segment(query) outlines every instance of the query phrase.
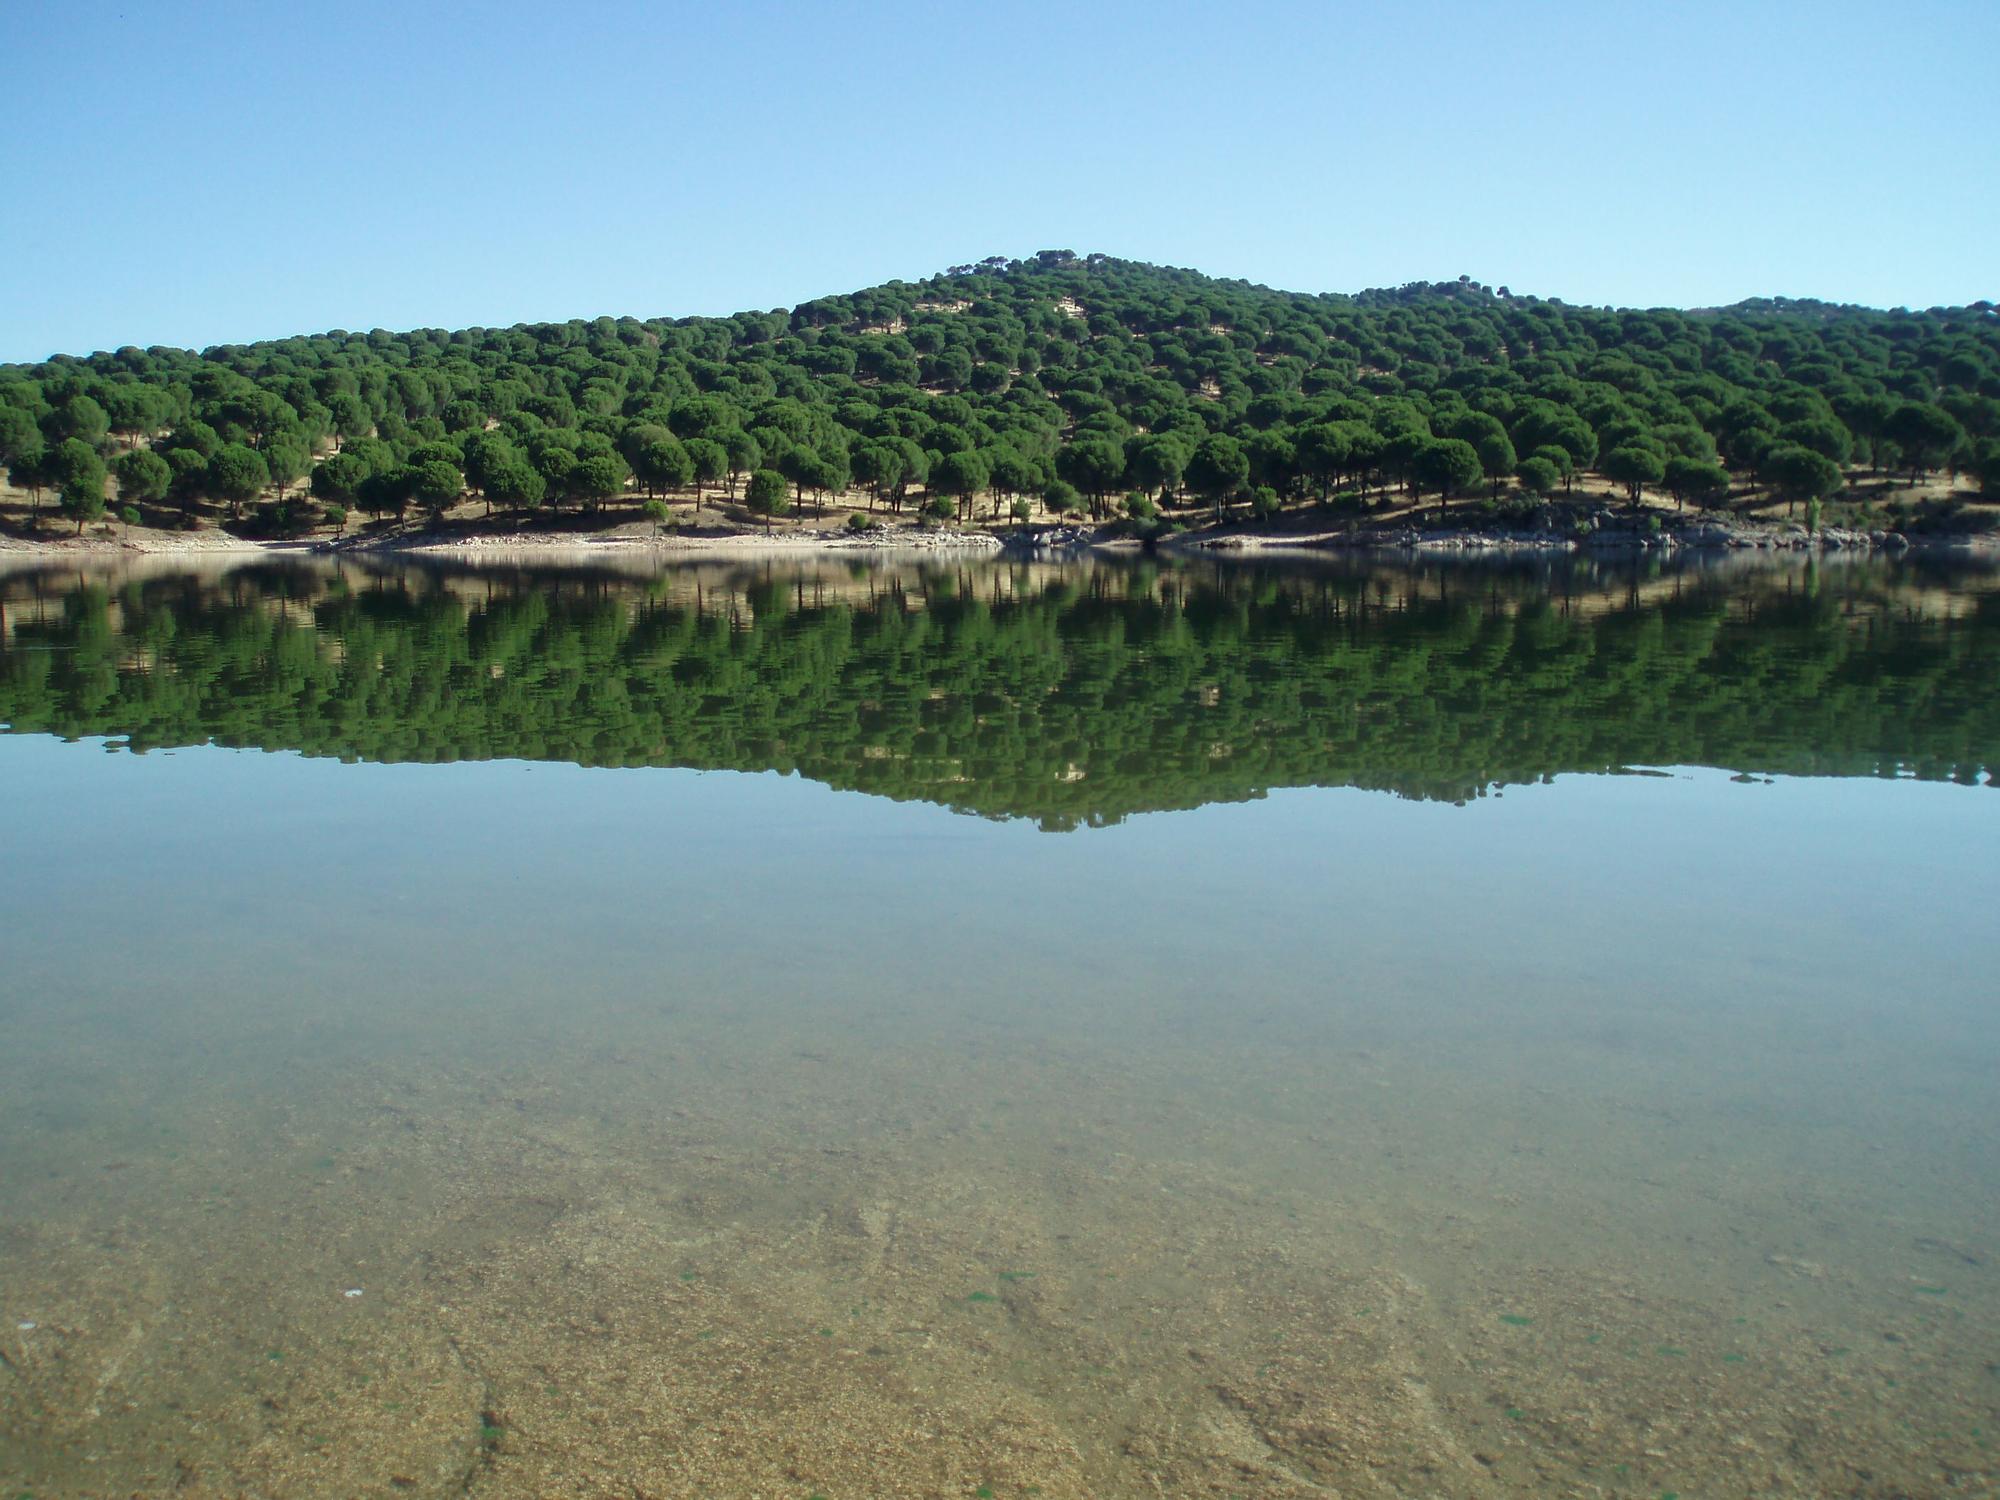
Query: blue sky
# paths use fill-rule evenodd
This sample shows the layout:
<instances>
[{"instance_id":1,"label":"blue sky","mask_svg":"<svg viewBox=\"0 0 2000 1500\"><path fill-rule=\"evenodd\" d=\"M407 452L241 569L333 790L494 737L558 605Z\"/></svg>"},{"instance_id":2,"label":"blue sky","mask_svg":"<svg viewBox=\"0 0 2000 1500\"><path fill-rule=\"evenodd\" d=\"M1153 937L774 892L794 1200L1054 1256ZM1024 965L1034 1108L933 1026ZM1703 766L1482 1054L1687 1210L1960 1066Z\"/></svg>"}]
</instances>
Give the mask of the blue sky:
<instances>
[{"instance_id":1,"label":"blue sky","mask_svg":"<svg viewBox=\"0 0 2000 1500\"><path fill-rule=\"evenodd\" d=\"M1579 303L1698 306L1769 293L1919 307L2000 293L2000 141L1987 74L2000 34L2000 3L1460 4L428 4L311 6L3 0L0 63L14 107L0 161L0 228L9 285L0 305L0 361L155 342L192 346L343 328L492 325L603 314L678 315L778 306L983 257L1061 247L1181 265L1292 289L1337 291L1458 275Z\"/></svg>"}]
</instances>

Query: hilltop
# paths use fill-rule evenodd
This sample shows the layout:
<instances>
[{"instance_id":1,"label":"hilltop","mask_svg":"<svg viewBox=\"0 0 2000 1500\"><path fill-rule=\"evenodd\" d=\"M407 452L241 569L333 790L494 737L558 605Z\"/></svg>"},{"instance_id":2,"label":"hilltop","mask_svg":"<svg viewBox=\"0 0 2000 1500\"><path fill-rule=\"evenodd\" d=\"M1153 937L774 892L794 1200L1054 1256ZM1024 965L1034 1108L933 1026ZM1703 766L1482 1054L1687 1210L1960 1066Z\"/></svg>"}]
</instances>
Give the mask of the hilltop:
<instances>
[{"instance_id":1,"label":"hilltop","mask_svg":"<svg viewBox=\"0 0 2000 1500\"><path fill-rule=\"evenodd\" d=\"M1379 527L1426 515L1560 531L1589 526L1610 497L1628 506L1785 515L1907 530L1983 530L2000 483L2000 321L1991 305L1887 311L1778 298L1695 312L1576 307L1462 279L1342 295L1285 292L1182 270L1055 250L729 318L617 318L464 330L348 331L192 351L150 347L0 367L0 455L14 489L0 498L0 524L18 538L79 532L115 505L128 525L268 537L567 529L977 524L1032 525L1086 516L1146 535L1190 526Z\"/></svg>"}]
</instances>

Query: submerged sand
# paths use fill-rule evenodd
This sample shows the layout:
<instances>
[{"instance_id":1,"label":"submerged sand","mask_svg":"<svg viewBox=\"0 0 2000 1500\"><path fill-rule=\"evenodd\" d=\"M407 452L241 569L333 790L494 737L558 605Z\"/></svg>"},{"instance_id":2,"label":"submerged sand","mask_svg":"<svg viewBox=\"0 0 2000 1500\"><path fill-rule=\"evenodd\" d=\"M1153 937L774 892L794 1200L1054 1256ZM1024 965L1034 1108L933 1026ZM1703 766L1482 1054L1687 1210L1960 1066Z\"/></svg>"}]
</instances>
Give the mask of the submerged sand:
<instances>
[{"instance_id":1,"label":"submerged sand","mask_svg":"<svg viewBox=\"0 0 2000 1500\"><path fill-rule=\"evenodd\" d=\"M715 1018L653 1046L633 1041L531 1063L379 1063L276 1104L217 1093L161 1116L110 1122L8 1189L0 1405L7 1483L31 1494L857 1496L1973 1494L1993 1479L1995 1276L1962 1223L1870 1224L1836 1204L1768 1200L1753 1168L1713 1196L1695 1183L1618 1183L1608 1169L1667 1125L1590 1104L1529 1105L1573 1152L1595 1130L1609 1147L1556 1182L1538 1152L1467 1150L1465 1118L1503 1108L1510 1094L1392 1055L1216 1067L1175 1046L1053 1055L991 1043L957 1055L798 1032L752 1043ZM1236 1104L1244 1087L1309 1109L1316 1127Z\"/></svg>"},{"instance_id":2,"label":"submerged sand","mask_svg":"<svg viewBox=\"0 0 2000 1500\"><path fill-rule=\"evenodd\" d=\"M0 1496L971 1497L1976 1496L2000 1485L2000 1245L1989 788L1876 780L1738 784L1722 772L1564 779L1455 807L1322 789L1061 836L756 777L528 764L364 766L208 749L143 755L9 736L0 769L16 796L0 883ZM1991 597L1916 577L1907 605L1959 618ZM697 574L660 583L662 597L732 600L752 579ZM67 598L26 588L5 602L13 629ZM1063 581L1027 568L965 583L1032 593ZM350 579L313 576L282 595L300 613Z\"/></svg>"}]
</instances>

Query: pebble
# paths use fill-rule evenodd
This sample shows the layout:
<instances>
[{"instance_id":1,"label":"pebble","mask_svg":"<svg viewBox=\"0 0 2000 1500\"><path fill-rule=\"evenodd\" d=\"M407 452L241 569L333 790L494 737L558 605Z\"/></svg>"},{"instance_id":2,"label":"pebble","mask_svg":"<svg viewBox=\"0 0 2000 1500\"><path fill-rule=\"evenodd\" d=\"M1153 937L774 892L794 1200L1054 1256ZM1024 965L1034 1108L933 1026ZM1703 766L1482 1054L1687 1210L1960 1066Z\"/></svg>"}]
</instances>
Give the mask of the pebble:
<instances>
[{"instance_id":1,"label":"pebble","mask_svg":"<svg viewBox=\"0 0 2000 1500\"><path fill-rule=\"evenodd\" d=\"M363 1289L358 1287L346 1289L343 1295L348 1298L360 1298L363 1294Z\"/></svg>"},{"instance_id":2,"label":"pebble","mask_svg":"<svg viewBox=\"0 0 2000 1500\"><path fill-rule=\"evenodd\" d=\"M17 1323L17 1330L23 1332L34 1331L38 1326L36 1322L30 1321L22 1321Z\"/></svg>"}]
</instances>

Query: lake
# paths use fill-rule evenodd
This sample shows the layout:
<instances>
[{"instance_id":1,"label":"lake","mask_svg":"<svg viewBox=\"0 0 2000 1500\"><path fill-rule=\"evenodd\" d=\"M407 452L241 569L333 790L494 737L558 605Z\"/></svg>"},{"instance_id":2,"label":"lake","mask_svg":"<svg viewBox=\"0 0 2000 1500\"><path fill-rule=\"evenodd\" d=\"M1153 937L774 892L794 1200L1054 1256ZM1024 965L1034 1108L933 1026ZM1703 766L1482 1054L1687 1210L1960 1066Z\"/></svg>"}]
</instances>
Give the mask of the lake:
<instances>
[{"instance_id":1,"label":"lake","mask_svg":"<svg viewBox=\"0 0 2000 1500\"><path fill-rule=\"evenodd\" d=\"M13 1495L954 1496L1974 1496L2000 1483L2000 574L1918 561L1619 567L1564 561L1479 566L741 562L660 571L278 564L0 573L0 775L0 1479Z\"/></svg>"}]
</instances>

